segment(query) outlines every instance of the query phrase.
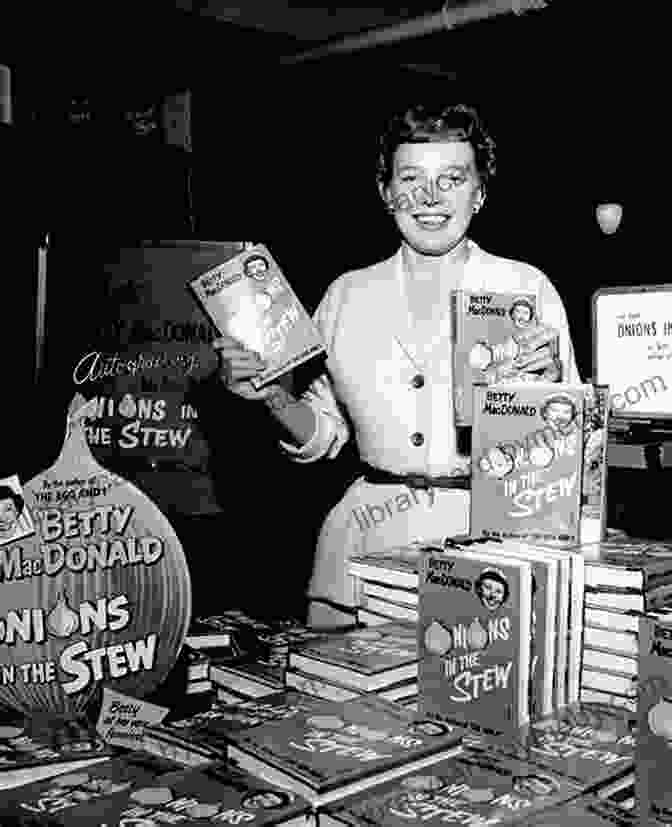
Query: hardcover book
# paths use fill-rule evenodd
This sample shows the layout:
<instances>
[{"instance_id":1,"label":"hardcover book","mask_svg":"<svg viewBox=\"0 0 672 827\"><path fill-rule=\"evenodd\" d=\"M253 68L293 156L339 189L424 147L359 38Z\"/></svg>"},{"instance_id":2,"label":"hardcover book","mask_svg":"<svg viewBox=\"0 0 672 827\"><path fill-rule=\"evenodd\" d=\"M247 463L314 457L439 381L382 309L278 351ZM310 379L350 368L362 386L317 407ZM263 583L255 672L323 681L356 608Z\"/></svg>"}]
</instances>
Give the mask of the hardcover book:
<instances>
[{"instance_id":1,"label":"hardcover book","mask_svg":"<svg viewBox=\"0 0 672 827\"><path fill-rule=\"evenodd\" d=\"M580 691L580 702L587 703L600 704L604 706L616 706L621 707L627 710L631 713L636 713L637 709L637 705L636 698L629 699L621 696L582 687Z\"/></svg>"},{"instance_id":2,"label":"hardcover book","mask_svg":"<svg viewBox=\"0 0 672 827\"><path fill-rule=\"evenodd\" d=\"M584 666L581 672L581 688L597 691L621 697L627 700L631 701L637 698L637 681L631 676L622 675L595 670Z\"/></svg>"},{"instance_id":3,"label":"hardcover book","mask_svg":"<svg viewBox=\"0 0 672 827\"><path fill-rule=\"evenodd\" d=\"M232 642L232 632L235 631L235 627L227 628L224 626L215 626L202 619L193 619L188 629L185 643L190 646L197 649L203 649L213 647L230 647Z\"/></svg>"},{"instance_id":4,"label":"hardcover book","mask_svg":"<svg viewBox=\"0 0 672 827\"><path fill-rule=\"evenodd\" d=\"M471 426L473 419L473 386L482 382L488 384L516 376L516 358L528 350L528 331L536 326L536 296L532 294L514 294L455 290L452 297L454 340L453 362L455 422L460 426ZM548 342L539 341L536 346L554 341L557 334L551 333Z\"/></svg>"},{"instance_id":5,"label":"hardcover book","mask_svg":"<svg viewBox=\"0 0 672 827\"><path fill-rule=\"evenodd\" d=\"M210 679L217 685L251 698L260 697L279 691L284 687L284 678L286 667L284 660L280 663L263 663L258 661L252 662L231 664L221 663L211 663L210 670Z\"/></svg>"},{"instance_id":6,"label":"hardcover book","mask_svg":"<svg viewBox=\"0 0 672 827\"><path fill-rule=\"evenodd\" d=\"M610 403L609 386L586 384L583 424L583 460L580 538L582 543L603 541L606 537L607 491L607 450Z\"/></svg>"},{"instance_id":7,"label":"hardcover book","mask_svg":"<svg viewBox=\"0 0 672 827\"><path fill-rule=\"evenodd\" d=\"M217 823L291 824L295 827L305 824L310 812L309 805L297 795L260 780L231 765L220 763L200 768L187 768L145 753L130 753L122 757L5 792L0 794L0 808L3 813L3 824L30 822L54 827L58 825L87 824L108 827L127 827L131 825L179 824L188 827Z\"/></svg>"},{"instance_id":8,"label":"hardcover book","mask_svg":"<svg viewBox=\"0 0 672 827\"><path fill-rule=\"evenodd\" d=\"M396 704L371 694L341 703L315 699L316 708L284 720L271 722L229 734L229 756L250 772L290 788L307 798L316 806L320 806L396 776L412 772L454 754L458 749L465 730L458 726L424 719Z\"/></svg>"},{"instance_id":9,"label":"hardcover book","mask_svg":"<svg viewBox=\"0 0 672 827\"><path fill-rule=\"evenodd\" d=\"M520 827L645 827L639 821L636 813L606 803L596 798L586 797L581 798L547 810L533 817L530 821L526 820L520 823ZM646 827L654 827L654 825L646 825Z\"/></svg>"},{"instance_id":10,"label":"hardcover book","mask_svg":"<svg viewBox=\"0 0 672 827\"><path fill-rule=\"evenodd\" d=\"M612 653L636 657L638 652L638 638L636 633L632 632L622 632L596 627L584 626L584 646L596 649L606 650Z\"/></svg>"},{"instance_id":11,"label":"hardcover book","mask_svg":"<svg viewBox=\"0 0 672 827\"><path fill-rule=\"evenodd\" d=\"M667 823L672 819L672 785L670 781L670 767L672 763L672 623L667 617L654 616L640 618L639 637L640 648L639 656L638 735L636 753L636 782L637 796L643 816L657 818Z\"/></svg>"},{"instance_id":12,"label":"hardcover book","mask_svg":"<svg viewBox=\"0 0 672 827\"><path fill-rule=\"evenodd\" d=\"M583 663L586 668L629 676L633 678L637 676L637 658L613 653L584 646Z\"/></svg>"},{"instance_id":13,"label":"hardcover book","mask_svg":"<svg viewBox=\"0 0 672 827\"><path fill-rule=\"evenodd\" d=\"M580 541L580 527L583 443L583 415L585 388L579 385L531 382L476 387L474 391L474 420L472 432L471 534L476 537L482 536L517 539L565 547L576 546Z\"/></svg>"},{"instance_id":14,"label":"hardcover book","mask_svg":"<svg viewBox=\"0 0 672 827\"><path fill-rule=\"evenodd\" d=\"M486 735L475 735L464 742L471 748L488 752L495 751L527 761L577 783L585 793L595 791L633 771L635 757L635 736L634 723L627 711L599 705L577 703L559 710L549 717L522 727L510 738L496 738Z\"/></svg>"},{"instance_id":15,"label":"hardcover book","mask_svg":"<svg viewBox=\"0 0 672 827\"><path fill-rule=\"evenodd\" d=\"M361 595L361 606L367 610L374 613L379 614L390 619L405 622L412 624L417 623L418 617L418 608L404 604L399 604L365 594Z\"/></svg>"},{"instance_id":16,"label":"hardcover book","mask_svg":"<svg viewBox=\"0 0 672 827\"><path fill-rule=\"evenodd\" d=\"M322 639L302 644L289 654L289 665L304 672L337 681L344 685L366 692L378 690L404 679L417 677L418 667L417 633L415 627L396 623L390 623L371 629L354 630L346 633L326 636Z\"/></svg>"},{"instance_id":17,"label":"hardcover book","mask_svg":"<svg viewBox=\"0 0 672 827\"><path fill-rule=\"evenodd\" d=\"M637 634L639 625L639 614L635 612L624 612L612 611L605 609L594 608L587 605L585 608L585 626L598 627L616 632Z\"/></svg>"},{"instance_id":18,"label":"hardcover book","mask_svg":"<svg viewBox=\"0 0 672 827\"><path fill-rule=\"evenodd\" d=\"M434 825L504 825L514 823L577 797L580 791L574 784L525 762L499 755L492 756L466 750L460 755L442 761L419 774L408 775L359 794L351 799L328 806L320 815L321 827L399 827L410 822Z\"/></svg>"},{"instance_id":19,"label":"hardcover book","mask_svg":"<svg viewBox=\"0 0 672 827\"><path fill-rule=\"evenodd\" d=\"M248 349L257 352L267 363L266 369L250 380L255 388L259 388L326 350L317 328L266 247L262 245L256 245L228 261L209 270L190 282L190 287L208 316L220 333L235 338Z\"/></svg>"},{"instance_id":20,"label":"hardcover book","mask_svg":"<svg viewBox=\"0 0 672 827\"><path fill-rule=\"evenodd\" d=\"M529 715L529 685L532 596L531 567L529 562L485 552L481 553L460 550L453 553L439 552L426 556L420 578L420 620L418 627L420 661L418 677L421 713L427 716L500 732L514 729L527 722Z\"/></svg>"},{"instance_id":21,"label":"hardcover book","mask_svg":"<svg viewBox=\"0 0 672 827\"><path fill-rule=\"evenodd\" d=\"M361 592L363 597L372 597L390 602L417 607L418 601L418 595L416 590L389 587L373 582L364 580L361 584Z\"/></svg>"},{"instance_id":22,"label":"hardcover book","mask_svg":"<svg viewBox=\"0 0 672 827\"><path fill-rule=\"evenodd\" d=\"M634 590L643 593L667 584L672 583L672 542L666 542L625 537L618 537L592 544L581 544L580 551L586 562L585 580L586 585L598 590L603 587L611 587Z\"/></svg>"},{"instance_id":23,"label":"hardcover book","mask_svg":"<svg viewBox=\"0 0 672 827\"><path fill-rule=\"evenodd\" d=\"M385 549L384 551L352 556L349 562L349 572L352 576L365 580L400 588L418 590L418 571L423 556L428 553L426 548L418 544Z\"/></svg>"}]
</instances>

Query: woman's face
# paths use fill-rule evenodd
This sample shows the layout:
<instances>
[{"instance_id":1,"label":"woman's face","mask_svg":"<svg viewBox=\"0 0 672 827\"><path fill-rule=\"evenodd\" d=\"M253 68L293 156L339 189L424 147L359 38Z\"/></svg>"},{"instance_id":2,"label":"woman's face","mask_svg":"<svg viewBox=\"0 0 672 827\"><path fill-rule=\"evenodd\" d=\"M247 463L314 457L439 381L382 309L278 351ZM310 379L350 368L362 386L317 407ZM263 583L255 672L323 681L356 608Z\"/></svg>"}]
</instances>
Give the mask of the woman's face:
<instances>
[{"instance_id":1,"label":"woman's face","mask_svg":"<svg viewBox=\"0 0 672 827\"><path fill-rule=\"evenodd\" d=\"M439 143L407 143L399 145L394 156L392 179L388 187L381 191L392 211L397 225L405 241L417 252L428 255L441 255L450 252L466 235L475 207L481 200L481 189L472 145L465 141L448 141Z\"/></svg>"},{"instance_id":2,"label":"woman's face","mask_svg":"<svg viewBox=\"0 0 672 827\"><path fill-rule=\"evenodd\" d=\"M14 528L18 518L18 512L12 499L4 499L0 501L0 531L9 531Z\"/></svg>"}]
</instances>

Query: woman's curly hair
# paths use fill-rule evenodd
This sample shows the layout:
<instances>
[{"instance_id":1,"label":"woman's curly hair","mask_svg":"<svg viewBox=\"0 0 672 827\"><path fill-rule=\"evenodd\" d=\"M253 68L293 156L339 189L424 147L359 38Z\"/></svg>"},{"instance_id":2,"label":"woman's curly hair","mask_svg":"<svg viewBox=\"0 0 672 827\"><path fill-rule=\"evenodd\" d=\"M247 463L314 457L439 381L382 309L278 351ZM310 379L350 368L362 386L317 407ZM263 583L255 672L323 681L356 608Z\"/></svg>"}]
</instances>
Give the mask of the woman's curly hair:
<instances>
[{"instance_id":1,"label":"woman's curly hair","mask_svg":"<svg viewBox=\"0 0 672 827\"><path fill-rule=\"evenodd\" d=\"M482 184L485 189L496 173L495 141L488 132L478 113L473 107L463 104L434 107L421 104L417 104L394 116L389 120L379 139L379 149L377 169L377 182L384 187L388 186L392 178L394 153L401 143L413 143L436 142L448 139L468 141L473 146L476 166Z\"/></svg>"}]
</instances>

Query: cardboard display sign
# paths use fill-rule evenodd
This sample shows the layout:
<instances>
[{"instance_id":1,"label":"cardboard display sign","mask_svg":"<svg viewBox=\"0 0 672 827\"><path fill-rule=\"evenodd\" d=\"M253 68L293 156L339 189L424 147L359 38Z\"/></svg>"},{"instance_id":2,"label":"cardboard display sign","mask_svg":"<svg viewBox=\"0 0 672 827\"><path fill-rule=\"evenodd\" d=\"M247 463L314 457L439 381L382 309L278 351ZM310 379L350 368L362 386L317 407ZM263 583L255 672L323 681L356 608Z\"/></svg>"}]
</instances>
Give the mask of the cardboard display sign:
<instances>
[{"instance_id":1,"label":"cardboard display sign","mask_svg":"<svg viewBox=\"0 0 672 827\"><path fill-rule=\"evenodd\" d=\"M84 432L96 459L139 485L163 510L183 514L221 513L211 476L211 437L203 417L218 404L208 396L207 381L218 369L218 357L211 343L218 333L185 287L187 281L203 271L226 262L243 249L243 242L167 242L93 251L90 257L80 250L77 256L55 255L50 266L50 284L47 314L47 341L43 379L48 383L63 383L66 401L79 391L87 400L95 400L95 411ZM73 296L87 296L91 305L76 326L72 324ZM61 387L47 391L51 397L61 393ZM56 291L58 283L67 284L68 290Z\"/></svg>"},{"instance_id":2,"label":"cardboard display sign","mask_svg":"<svg viewBox=\"0 0 672 827\"><path fill-rule=\"evenodd\" d=\"M24 485L22 494L36 533L0 547L0 703L23 713L48 712L67 717L79 715L100 684L141 699L157 688L175 665L191 617L191 585L185 557L177 535L154 503L135 486L104 468L93 458L85 438L85 419L95 414L95 402L78 397L72 403L63 450L54 464Z\"/></svg>"}]
</instances>

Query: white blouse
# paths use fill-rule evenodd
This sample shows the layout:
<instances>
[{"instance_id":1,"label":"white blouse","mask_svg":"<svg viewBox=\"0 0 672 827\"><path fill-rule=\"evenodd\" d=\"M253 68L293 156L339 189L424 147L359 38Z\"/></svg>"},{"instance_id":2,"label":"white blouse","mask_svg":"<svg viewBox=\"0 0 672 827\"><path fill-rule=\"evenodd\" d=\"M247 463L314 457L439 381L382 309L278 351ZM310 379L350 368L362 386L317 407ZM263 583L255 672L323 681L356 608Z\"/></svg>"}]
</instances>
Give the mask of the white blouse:
<instances>
[{"instance_id":1,"label":"white blouse","mask_svg":"<svg viewBox=\"0 0 672 827\"><path fill-rule=\"evenodd\" d=\"M303 397L317 415L317 428L311 440L299 448L281 441L282 448L298 462L313 462L325 456L335 457L349 437L349 428L340 410L345 406L352 421L361 458L373 466L396 473L415 472L433 476L469 472L469 458L458 454L452 398L452 345L450 307L446 307L433 337L420 341L415 331L406 298L404 269L401 248L393 257L378 264L342 275L331 284L313 317L327 345L327 372L314 381ZM450 287L496 292L527 292L536 294L539 315L543 322L560 331L560 357L563 367L563 381L580 382L563 302L549 279L539 269L521 262L493 256L469 240L470 253L460 280ZM411 382L418 373L424 377L424 384L418 388Z\"/></svg>"}]
</instances>

